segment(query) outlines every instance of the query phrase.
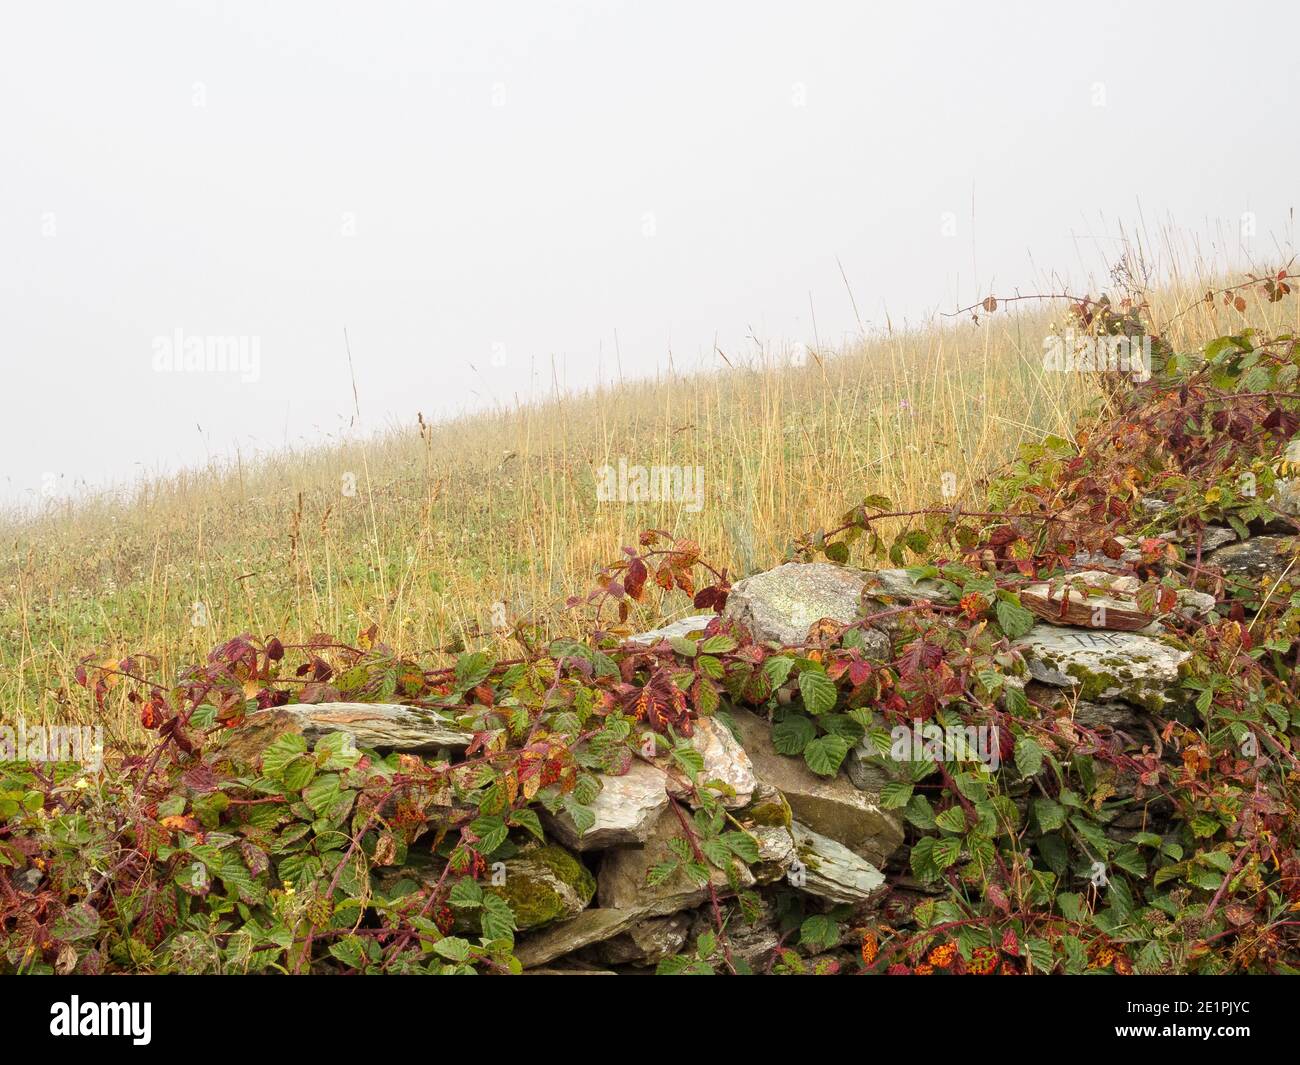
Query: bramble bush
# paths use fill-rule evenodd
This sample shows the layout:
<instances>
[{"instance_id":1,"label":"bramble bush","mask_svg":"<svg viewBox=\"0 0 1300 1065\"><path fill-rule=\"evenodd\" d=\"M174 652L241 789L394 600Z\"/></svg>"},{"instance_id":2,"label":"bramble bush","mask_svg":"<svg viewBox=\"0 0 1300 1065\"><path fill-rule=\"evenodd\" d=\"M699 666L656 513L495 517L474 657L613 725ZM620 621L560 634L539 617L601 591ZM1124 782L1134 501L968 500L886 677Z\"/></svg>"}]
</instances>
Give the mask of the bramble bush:
<instances>
[{"instance_id":1,"label":"bramble bush","mask_svg":"<svg viewBox=\"0 0 1300 1065\"><path fill-rule=\"evenodd\" d=\"M1295 742L1300 725L1300 594L1285 577L1256 582L1226 576L1201 556L1206 525L1227 525L1243 537L1268 527L1300 528L1278 505L1300 427L1300 340L1243 329L1192 354L1176 353L1148 331L1140 304L1075 300L1076 324L1094 335L1152 336L1151 379L1109 392L1108 405L1075 435L1028 446L988 488L984 509L941 506L901 513L882 497L866 496L833 528L799 536L792 558L901 565L952 593L950 601L887 604L848 626L819 625L804 646L772 649L717 619L704 632L648 646L624 642L630 605L655 592L688 594L699 609L721 610L731 585L693 543L651 530L599 575L593 593L572 604L587 615L586 638L542 641L521 628L519 658L499 661L481 650L434 667L394 653L370 630L348 645L325 635L299 645L240 635L173 680L161 678L149 657L85 662L78 677L100 707L127 698L153 740L146 754L112 758L101 773L18 761L0 766L0 970L19 972L515 972L516 913L486 871L544 833L537 811L566 812L583 829L602 773L619 773L646 753L646 733L693 783L692 809L673 800L683 832L659 878L681 871L708 888L715 929L660 966L664 973L746 971L728 949L728 930L755 910L752 894L714 889L711 869L738 885L738 864L758 861L756 841L719 802L727 786L703 778L691 722L743 704L771 717L776 748L828 777L865 738L891 777L880 798L910 825L903 867L888 871L917 890L896 891L860 930L862 971L895 973L1294 972L1300 957L1300 815ZM1192 656L1181 674L1183 703L1148 711L1150 742L1130 743L1036 696L1013 643L1038 617L1024 587L1063 574L1081 552L1142 583L1134 603ZM342 700L423 706L473 735L463 753L423 756L356 749L345 735L279 735L258 751L240 743L245 719L286 703ZM902 763L888 758L891 726L915 720L996 729L1004 758L995 773L957 757ZM849 908L805 915L795 896L781 901L786 940L770 970L809 972L804 956L836 943ZM1211 593L1216 607L1201 619L1170 611L1183 589ZM1247 281L1272 301L1289 296L1291 273ZM436 875L422 882L400 874L413 852L433 857ZM866 652L866 629L887 631L893 647L885 662ZM1207 296L1244 309L1240 286ZM1115 832L1116 819L1138 814L1139 830Z\"/></svg>"}]
</instances>

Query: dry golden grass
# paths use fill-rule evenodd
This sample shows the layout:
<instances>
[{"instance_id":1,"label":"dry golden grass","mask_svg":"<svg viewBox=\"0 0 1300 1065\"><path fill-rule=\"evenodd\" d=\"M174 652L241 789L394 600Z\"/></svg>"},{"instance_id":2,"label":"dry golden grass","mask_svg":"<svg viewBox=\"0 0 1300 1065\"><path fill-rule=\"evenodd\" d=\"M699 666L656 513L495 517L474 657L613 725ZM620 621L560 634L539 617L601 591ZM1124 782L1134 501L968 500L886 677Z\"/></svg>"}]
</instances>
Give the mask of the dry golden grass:
<instances>
[{"instance_id":1,"label":"dry golden grass","mask_svg":"<svg viewBox=\"0 0 1300 1065\"><path fill-rule=\"evenodd\" d=\"M71 680L80 656L151 652L169 674L228 636L247 631L293 641L321 631L349 638L374 621L384 640L403 651L430 654L455 643L491 640L492 604L502 601L511 620L529 612L556 631L572 623L561 609L566 596L588 590L593 570L645 527L665 528L693 538L737 577L780 562L792 534L828 524L866 493L883 493L902 506L920 506L940 498L942 474L955 473L959 497L974 502L979 480L1014 455L1017 444L1051 433L1066 435L1097 394L1092 378L1042 371L1043 336L1063 318L1063 306L1027 308L871 340L794 366L784 351L705 376L665 377L314 450L273 455L250 468L216 466L140 486L127 495L62 506L0 528L0 709L29 719L89 719L90 700ZM676 503L597 503L594 470L622 457L632 464L704 467L705 505L697 514ZM1237 312L1200 307L1172 323L1169 337L1184 350L1243 324ZM1151 297L1157 322L1169 321L1205 284L1193 281ZM1254 324L1295 328L1293 300L1273 309L1252 299L1247 315ZM125 717L105 723L117 737L133 731ZM681 612L689 605L677 595L663 609Z\"/></svg>"}]
</instances>

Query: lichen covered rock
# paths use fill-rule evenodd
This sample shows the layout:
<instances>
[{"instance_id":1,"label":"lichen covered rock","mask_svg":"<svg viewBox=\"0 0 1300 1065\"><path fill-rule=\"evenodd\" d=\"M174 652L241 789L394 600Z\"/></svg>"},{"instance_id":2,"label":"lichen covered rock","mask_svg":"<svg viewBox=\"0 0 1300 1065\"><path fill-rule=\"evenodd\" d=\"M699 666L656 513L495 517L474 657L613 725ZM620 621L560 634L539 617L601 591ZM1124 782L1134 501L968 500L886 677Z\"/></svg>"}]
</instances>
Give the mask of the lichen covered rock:
<instances>
[{"instance_id":1,"label":"lichen covered rock","mask_svg":"<svg viewBox=\"0 0 1300 1065\"><path fill-rule=\"evenodd\" d=\"M799 563L791 562L741 580L730 591L723 616L746 627L757 642L791 646L803 643L811 627L819 620L830 619L841 624L849 624L861 616L862 594L867 576L861 571L829 563Z\"/></svg>"},{"instance_id":2,"label":"lichen covered rock","mask_svg":"<svg viewBox=\"0 0 1300 1065\"><path fill-rule=\"evenodd\" d=\"M1181 667L1191 658L1191 652L1180 649L1166 638L1140 633L1067 628L1041 622L1012 643L1024 657L1030 676L1041 683L1078 690L1079 697L1092 703L1119 700L1156 712L1165 710L1184 701L1185 694L1179 685Z\"/></svg>"}]
</instances>

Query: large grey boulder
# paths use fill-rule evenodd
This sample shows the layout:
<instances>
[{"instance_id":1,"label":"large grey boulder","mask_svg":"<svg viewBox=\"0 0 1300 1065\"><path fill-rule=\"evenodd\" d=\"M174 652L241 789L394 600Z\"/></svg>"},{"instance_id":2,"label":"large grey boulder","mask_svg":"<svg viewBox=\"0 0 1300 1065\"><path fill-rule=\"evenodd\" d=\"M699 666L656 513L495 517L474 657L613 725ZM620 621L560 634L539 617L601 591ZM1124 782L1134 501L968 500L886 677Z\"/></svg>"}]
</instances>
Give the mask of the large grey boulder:
<instances>
[{"instance_id":1,"label":"large grey boulder","mask_svg":"<svg viewBox=\"0 0 1300 1065\"><path fill-rule=\"evenodd\" d=\"M600 792L590 806L596 820L585 832L579 833L570 815L563 811L555 815L541 813L548 833L569 847L581 851L601 849L617 845L645 843L660 816L668 807L668 778L662 768L636 760L626 774L620 776L602 775Z\"/></svg>"},{"instance_id":2,"label":"large grey boulder","mask_svg":"<svg viewBox=\"0 0 1300 1065\"><path fill-rule=\"evenodd\" d=\"M903 842L903 826L898 817L880 806L877 793L861 790L843 776L824 778L812 773L803 761L780 754L773 745L769 723L749 711L737 709L732 714L742 742L752 761L758 781L777 789L784 796L794 817L816 832L834 839L858 855L877 865L883 865Z\"/></svg>"},{"instance_id":3,"label":"large grey boulder","mask_svg":"<svg viewBox=\"0 0 1300 1065\"><path fill-rule=\"evenodd\" d=\"M800 645L806 641L810 627L826 617L841 624L848 624L860 618L865 575L860 571L829 563L799 563L791 562L741 580L730 591L722 616L746 627L757 642L788 646Z\"/></svg>"},{"instance_id":4,"label":"large grey boulder","mask_svg":"<svg viewBox=\"0 0 1300 1065\"><path fill-rule=\"evenodd\" d=\"M1142 633L1062 627L1039 622L1026 634L1013 641L1013 646L1022 654L1031 677L1041 683L1078 690L1079 698L1095 703L1120 700L1158 713L1184 701L1186 693L1179 686L1181 668L1192 656L1163 638Z\"/></svg>"}]
</instances>

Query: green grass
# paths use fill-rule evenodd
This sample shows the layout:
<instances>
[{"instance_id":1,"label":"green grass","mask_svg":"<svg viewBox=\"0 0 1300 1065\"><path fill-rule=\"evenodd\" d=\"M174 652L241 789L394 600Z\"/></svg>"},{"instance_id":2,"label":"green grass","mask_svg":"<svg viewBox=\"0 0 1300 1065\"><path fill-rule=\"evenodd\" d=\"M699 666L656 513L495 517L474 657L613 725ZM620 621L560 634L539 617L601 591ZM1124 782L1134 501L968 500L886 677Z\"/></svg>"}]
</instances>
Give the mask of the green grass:
<instances>
[{"instance_id":1,"label":"green grass","mask_svg":"<svg viewBox=\"0 0 1300 1065\"><path fill-rule=\"evenodd\" d=\"M1066 435L1099 395L1094 378L1042 371L1043 338L1065 309L1025 304L1027 309L876 338L793 365L786 352L768 352L751 363L698 376L664 376L430 427L414 426L318 449L278 453L253 465L217 464L0 525L0 709L35 720L90 720L96 712L72 676L82 655L155 654L169 674L233 633L276 634L288 643L322 631L348 638L375 622L383 639L400 650L434 656L449 646L491 641L493 603L503 602L510 621L529 614L555 633L574 627L563 600L588 589L593 571L645 527L666 528L699 541L706 555L741 575L779 563L793 534L832 522L849 504L875 492L912 507L938 500L945 471L956 476L959 499L976 502L980 479L1014 455L1017 444L1051 433ZM622 456L632 463L705 468L705 506L695 514L674 503L597 503L594 470ZM1199 281L1152 298L1154 315L1181 348L1195 347L1241 320L1235 311L1203 307L1172 321ZM122 740L133 735L133 712L123 701L104 724ZM1264 323L1295 311L1261 306L1252 298L1248 316ZM657 591L647 597L646 616L661 612ZM662 606L680 612L687 604L679 594Z\"/></svg>"}]
</instances>

